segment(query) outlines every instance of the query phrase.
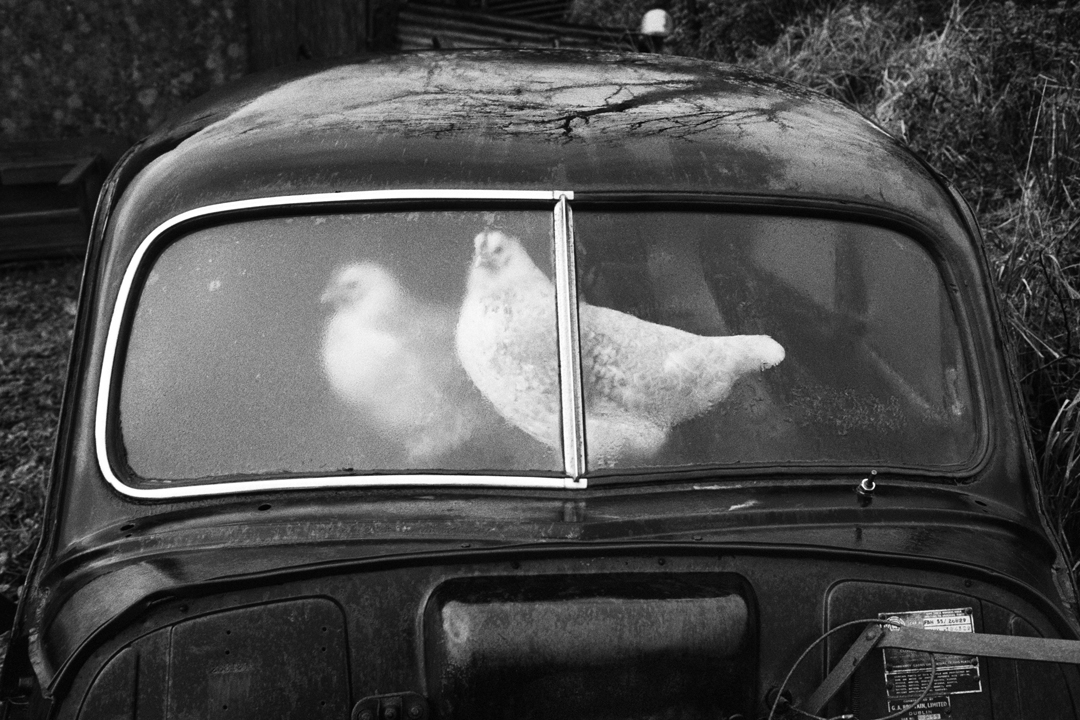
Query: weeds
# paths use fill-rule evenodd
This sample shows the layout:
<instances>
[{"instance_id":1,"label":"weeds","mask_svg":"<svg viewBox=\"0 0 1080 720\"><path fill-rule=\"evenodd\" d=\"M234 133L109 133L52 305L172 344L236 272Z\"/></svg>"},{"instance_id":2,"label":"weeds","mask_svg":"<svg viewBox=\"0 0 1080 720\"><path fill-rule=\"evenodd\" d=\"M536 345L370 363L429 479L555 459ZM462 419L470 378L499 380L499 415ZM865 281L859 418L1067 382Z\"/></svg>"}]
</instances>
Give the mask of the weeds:
<instances>
[{"instance_id":1,"label":"weeds","mask_svg":"<svg viewBox=\"0 0 1080 720\"><path fill-rule=\"evenodd\" d=\"M1017 367L1028 410L1044 491L1050 511L1074 549L1080 550L1080 362L1080 213L1074 205L1055 212L1034 178L1027 178L1020 197L986 214L984 222L988 248L1003 301L1003 311L1016 345Z\"/></svg>"},{"instance_id":2,"label":"weeds","mask_svg":"<svg viewBox=\"0 0 1080 720\"><path fill-rule=\"evenodd\" d=\"M1080 550L1080 349L1080 44L1080 10L1063 4L1022 6L1006 1L967 6L956 1L935 24L929 24L912 1L888 6L872 2L845 2L808 14L786 28L776 42L760 48L748 64L816 88L849 103L910 144L959 188L974 206L984 230L987 250L1004 303L1005 320L1015 341L1017 361L1049 510L1073 546Z\"/></svg>"},{"instance_id":3,"label":"weeds","mask_svg":"<svg viewBox=\"0 0 1080 720\"><path fill-rule=\"evenodd\" d=\"M1080 468L1080 392L1062 405L1049 428L1043 446L1041 475L1044 479L1044 494L1049 505L1057 510L1059 518L1067 537L1075 538L1080 527L1080 484L1077 479ZM1074 574L1078 567L1074 564Z\"/></svg>"}]
</instances>

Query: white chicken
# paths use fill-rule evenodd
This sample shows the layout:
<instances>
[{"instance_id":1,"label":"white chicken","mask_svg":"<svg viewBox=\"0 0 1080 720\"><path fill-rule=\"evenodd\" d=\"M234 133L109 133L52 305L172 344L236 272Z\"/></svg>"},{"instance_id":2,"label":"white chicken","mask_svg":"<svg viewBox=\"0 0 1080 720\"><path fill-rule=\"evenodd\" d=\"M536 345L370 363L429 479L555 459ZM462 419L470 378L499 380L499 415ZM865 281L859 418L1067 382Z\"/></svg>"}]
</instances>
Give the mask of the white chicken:
<instances>
[{"instance_id":1,"label":"white chicken","mask_svg":"<svg viewBox=\"0 0 1080 720\"><path fill-rule=\"evenodd\" d=\"M323 367L332 388L341 399L353 406L384 440L402 445L410 462L419 467L428 466L440 456L459 447L473 435L479 423L477 403L468 401L473 389L453 354L454 311L423 303L410 295L394 276L382 266L372 263L354 263L338 270L320 299L334 308L323 333L322 353Z\"/></svg>"},{"instance_id":2,"label":"white chicken","mask_svg":"<svg viewBox=\"0 0 1080 720\"><path fill-rule=\"evenodd\" d=\"M622 312L579 302L587 449L590 467L606 467L655 454L666 441L672 427L704 413L723 400L739 377L777 365L786 357L783 347L767 335L708 337L649 322ZM505 419L552 448L561 444L560 400L554 288L550 280L535 264L519 241L496 230L476 235L473 260L456 329L457 355L472 381Z\"/></svg>"}]
</instances>

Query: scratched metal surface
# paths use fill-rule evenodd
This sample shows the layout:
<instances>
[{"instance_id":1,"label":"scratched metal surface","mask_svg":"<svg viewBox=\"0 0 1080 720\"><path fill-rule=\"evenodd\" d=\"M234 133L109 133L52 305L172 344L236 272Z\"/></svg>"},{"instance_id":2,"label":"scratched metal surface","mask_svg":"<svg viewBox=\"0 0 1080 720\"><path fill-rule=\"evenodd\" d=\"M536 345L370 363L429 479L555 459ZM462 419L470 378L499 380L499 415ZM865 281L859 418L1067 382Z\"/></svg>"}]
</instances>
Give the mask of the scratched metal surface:
<instances>
[{"instance_id":1,"label":"scratched metal surface","mask_svg":"<svg viewBox=\"0 0 1080 720\"><path fill-rule=\"evenodd\" d=\"M928 169L895 140L850 108L798 86L733 67L686 59L640 55L522 50L506 52L416 53L333 67L299 78L250 87L179 118L149 139L144 151L150 164L126 192L115 216L126 245L172 215L204 204L286 193L417 188L570 189L576 191L641 191L775 194L889 206L952 232L960 223L951 201Z\"/></svg>"}]
</instances>

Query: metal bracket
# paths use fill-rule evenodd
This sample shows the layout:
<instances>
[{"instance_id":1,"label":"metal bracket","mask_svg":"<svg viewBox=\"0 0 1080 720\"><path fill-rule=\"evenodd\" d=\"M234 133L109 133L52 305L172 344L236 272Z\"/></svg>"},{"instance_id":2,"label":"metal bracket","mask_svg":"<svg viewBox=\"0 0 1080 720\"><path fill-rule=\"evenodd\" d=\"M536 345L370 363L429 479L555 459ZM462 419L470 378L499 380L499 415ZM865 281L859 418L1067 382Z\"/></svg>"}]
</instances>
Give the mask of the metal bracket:
<instances>
[{"instance_id":1,"label":"metal bracket","mask_svg":"<svg viewBox=\"0 0 1080 720\"><path fill-rule=\"evenodd\" d=\"M901 648L926 652L1030 660L1048 662L1080 664L1080 641L991 634L946 632L912 627L888 627L881 625L873 625L861 634L801 709L815 716L852 675L873 648Z\"/></svg>"},{"instance_id":2,"label":"metal bracket","mask_svg":"<svg viewBox=\"0 0 1080 720\"><path fill-rule=\"evenodd\" d=\"M1073 640L976 633L958 633L926 630L914 627L890 628L879 643L879 647L893 647L931 652L1076 664L1080 664L1080 641Z\"/></svg>"},{"instance_id":3,"label":"metal bracket","mask_svg":"<svg viewBox=\"0 0 1080 720\"><path fill-rule=\"evenodd\" d=\"M870 625L852 645L818 688L807 701L804 709L811 714L817 715L824 706L850 677L872 649L878 645L886 631L885 626L881 625Z\"/></svg>"},{"instance_id":4,"label":"metal bracket","mask_svg":"<svg viewBox=\"0 0 1080 720\"><path fill-rule=\"evenodd\" d=\"M410 692L365 697L354 706L351 715L351 720L427 720L430 716L429 706L425 698L417 693Z\"/></svg>"}]
</instances>

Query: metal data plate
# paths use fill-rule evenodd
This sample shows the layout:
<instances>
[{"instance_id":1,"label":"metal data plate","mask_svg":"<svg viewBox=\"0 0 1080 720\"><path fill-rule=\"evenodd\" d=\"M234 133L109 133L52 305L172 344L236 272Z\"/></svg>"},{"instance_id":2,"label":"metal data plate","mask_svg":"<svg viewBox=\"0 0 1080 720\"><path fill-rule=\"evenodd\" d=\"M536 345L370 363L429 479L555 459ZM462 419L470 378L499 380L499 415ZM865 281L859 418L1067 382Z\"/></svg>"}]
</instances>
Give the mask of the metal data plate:
<instances>
[{"instance_id":1,"label":"metal data plate","mask_svg":"<svg viewBox=\"0 0 1080 720\"><path fill-rule=\"evenodd\" d=\"M890 700L906 698L912 699L922 694L931 680L931 659L929 653L898 648L884 648L884 671L887 696ZM936 665L930 699L939 699L950 695L982 692L982 685L979 658L975 656L947 654L935 654ZM954 608L879 614L879 618L912 627L936 631L970 633L975 632L972 608Z\"/></svg>"}]
</instances>

